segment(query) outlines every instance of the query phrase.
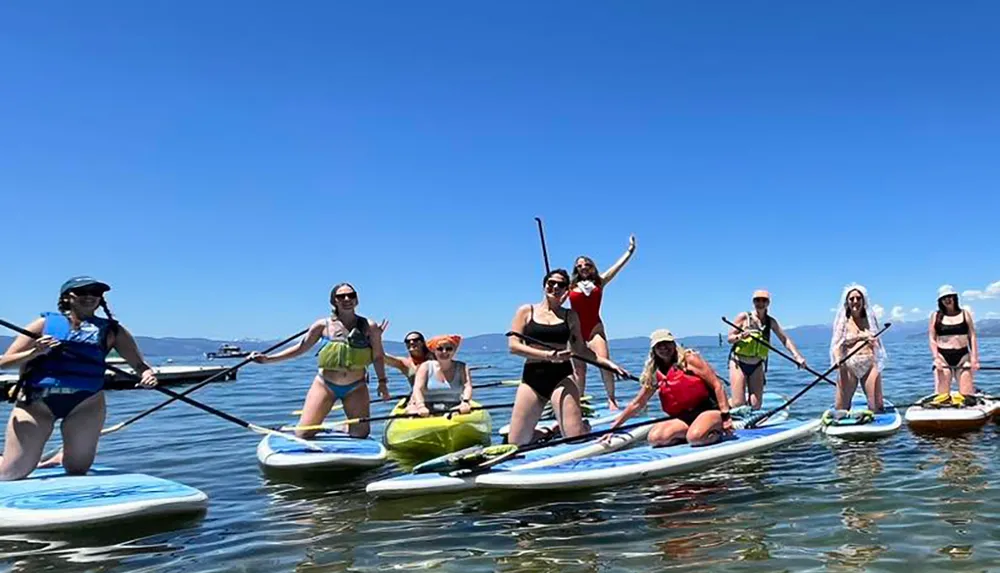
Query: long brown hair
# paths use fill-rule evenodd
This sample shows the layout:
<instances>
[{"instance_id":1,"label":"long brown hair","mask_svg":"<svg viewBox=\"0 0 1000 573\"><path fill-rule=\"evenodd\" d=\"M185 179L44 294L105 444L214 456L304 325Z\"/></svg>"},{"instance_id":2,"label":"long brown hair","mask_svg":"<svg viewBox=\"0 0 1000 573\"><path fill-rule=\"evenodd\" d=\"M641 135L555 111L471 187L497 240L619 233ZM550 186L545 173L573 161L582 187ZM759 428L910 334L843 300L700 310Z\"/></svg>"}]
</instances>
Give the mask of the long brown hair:
<instances>
[{"instance_id":1,"label":"long brown hair","mask_svg":"<svg viewBox=\"0 0 1000 573\"><path fill-rule=\"evenodd\" d=\"M572 288L582 280L591 280L599 287L603 286L603 281L600 275L600 272L596 264L593 259L584 255L576 257L573 267L573 272L570 281L570 288ZM585 279L580 276L576 263L576 262L582 259L594 268L594 277L591 279Z\"/></svg>"}]
</instances>

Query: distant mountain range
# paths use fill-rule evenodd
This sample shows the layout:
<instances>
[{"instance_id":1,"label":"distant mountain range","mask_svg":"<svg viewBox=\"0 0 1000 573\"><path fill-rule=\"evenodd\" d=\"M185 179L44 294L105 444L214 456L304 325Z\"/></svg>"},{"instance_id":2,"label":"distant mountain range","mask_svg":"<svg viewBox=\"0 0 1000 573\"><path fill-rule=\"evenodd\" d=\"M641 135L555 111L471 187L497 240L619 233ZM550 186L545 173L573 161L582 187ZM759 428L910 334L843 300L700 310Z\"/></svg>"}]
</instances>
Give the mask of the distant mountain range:
<instances>
[{"instance_id":1,"label":"distant mountain range","mask_svg":"<svg viewBox=\"0 0 1000 573\"><path fill-rule=\"evenodd\" d=\"M156 337L137 336L137 341L144 354L151 357L202 356L207 352L215 351L223 344L236 344L247 350L261 350L276 342L246 339L231 341L202 338ZM818 344L829 344L831 333L831 325L808 325L792 328L786 331L799 346ZM912 322L895 322L884 336L886 341L896 341L924 337L927 333L926 321ZM463 347L470 350L502 351L507 348L507 338L500 333L471 336L463 340ZM981 338L1000 337L1000 319L985 319L977 321L977 332ZM718 346L719 337L715 334L708 336L693 336L680 338L681 345L691 347ZM648 337L632 337L611 340L612 348L626 349L645 348L648 344ZM385 341L386 352L400 356L405 353L405 348L401 342ZM9 336L0 336L0 351L6 348L13 339Z\"/></svg>"}]
</instances>

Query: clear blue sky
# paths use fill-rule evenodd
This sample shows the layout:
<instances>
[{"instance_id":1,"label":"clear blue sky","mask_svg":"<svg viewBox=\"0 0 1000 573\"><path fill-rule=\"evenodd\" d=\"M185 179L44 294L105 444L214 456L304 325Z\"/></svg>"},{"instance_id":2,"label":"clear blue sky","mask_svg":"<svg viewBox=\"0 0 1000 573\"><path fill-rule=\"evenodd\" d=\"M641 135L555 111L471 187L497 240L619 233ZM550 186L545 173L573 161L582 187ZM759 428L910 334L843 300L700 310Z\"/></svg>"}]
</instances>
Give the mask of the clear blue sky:
<instances>
[{"instance_id":1,"label":"clear blue sky","mask_svg":"<svg viewBox=\"0 0 1000 573\"><path fill-rule=\"evenodd\" d=\"M362 313L391 319L390 339L412 328L473 334L504 331L517 304L539 299L542 266L533 218L544 217L552 262L565 267L584 252L606 267L625 249L630 231L638 236L638 254L609 289L603 313L612 337L642 335L661 325L685 335L720 331L719 318L748 308L751 289L764 286L774 293L773 313L787 325L827 322L844 283L862 281L885 309L929 309L942 282L980 291L1000 278L997 250L1000 156L999 4L991 2L476 2L26 1L6 2L0 22L0 183L6 244L0 316L19 321L54 306L59 284L72 274L94 274L114 284L108 300L126 324L142 335L277 338L326 313L330 285L348 279L360 289ZM1000 311L1000 298L973 300L978 317Z\"/></svg>"}]
</instances>

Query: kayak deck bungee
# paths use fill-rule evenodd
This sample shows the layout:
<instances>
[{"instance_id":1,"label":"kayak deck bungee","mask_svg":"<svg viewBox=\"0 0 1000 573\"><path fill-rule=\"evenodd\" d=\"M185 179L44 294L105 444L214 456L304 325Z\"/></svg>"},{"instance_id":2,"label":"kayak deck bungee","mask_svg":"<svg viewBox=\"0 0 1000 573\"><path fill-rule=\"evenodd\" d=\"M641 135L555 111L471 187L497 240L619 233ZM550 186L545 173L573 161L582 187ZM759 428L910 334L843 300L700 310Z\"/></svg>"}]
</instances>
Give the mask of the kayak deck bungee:
<instances>
[{"instance_id":1,"label":"kayak deck bungee","mask_svg":"<svg viewBox=\"0 0 1000 573\"><path fill-rule=\"evenodd\" d=\"M443 455L476 445L490 445L493 420L487 410L473 410L469 414L437 415L413 418L400 418L387 421L383 434L383 444L391 450L399 452L407 456L427 458ZM406 414L406 399L402 399L392 411L392 415ZM475 409L481 405L473 401L469 404Z\"/></svg>"},{"instance_id":2,"label":"kayak deck bungee","mask_svg":"<svg viewBox=\"0 0 1000 573\"><path fill-rule=\"evenodd\" d=\"M562 464L514 472L488 472L475 477L477 486L495 489L563 490L612 485L684 472L774 448L812 435L820 425L820 419L806 421L790 420L751 429L736 430L721 442L712 445L693 447L688 444L665 447L639 446L626 450Z\"/></svg>"},{"instance_id":3,"label":"kayak deck bungee","mask_svg":"<svg viewBox=\"0 0 1000 573\"><path fill-rule=\"evenodd\" d=\"M844 439L854 439L875 438L893 434L902 427L902 417L897 409L889 400L883 400L883 412L875 413L868 410L868 403L865 394L857 393L853 395L848 416L838 419L839 414L832 409L825 412L822 419L821 431L829 436Z\"/></svg>"},{"instance_id":4,"label":"kayak deck bungee","mask_svg":"<svg viewBox=\"0 0 1000 573\"><path fill-rule=\"evenodd\" d=\"M975 404L958 407L950 403L939 405L931 404L937 394L932 394L919 399L917 404L908 408L905 414L905 419L911 429L919 431L930 431L957 432L975 430L981 428L994 416L1000 411L1000 402L997 398L980 394L974 394ZM953 398L959 393L952 393Z\"/></svg>"},{"instance_id":5,"label":"kayak deck bungee","mask_svg":"<svg viewBox=\"0 0 1000 573\"><path fill-rule=\"evenodd\" d=\"M331 432L319 434L307 441L319 450L310 449L301 444L278 435L269 435L263 438L258 445L257 452L258 461L266 468L281 469L326 470L342 470L375 468L387 462L387 450L378 442L370 438L355 438L343 433Z\"/></svg>"},{"instance_id":6,"label":"kayak deck bungee","mask_svg":"<svg viewBox=\"0 0 1000 573\"><path fill-rule=\"evenodd\" d=\"M205 511L208 497L204 492L177 482L144 474L124 472L105 467L95 466L85 475L67 475L62 467L38 469L23 480L0 482L0 531L53 531L95 526L139 518L161 518L166 516Z\"/></svg>"},{"instance_id":7,"label":"kayak deck bungee","mask_svg":"<svg viewBox=\"0 0 1000 573\"><path fill-rule=\"evenodd\" d=\"M616 433L606 442L599 437L578 443L566 443L530 451L493 466L489 471L496 472L517 471L563 463L577 459L600 455L621 450L643 441L652 428L651 424ZM370 494L382 497L393 497L450 493L476 489L476 475L461 471L450 470L439 473L413 473L369 483L365 490ZM455 454L426 462L422 466L427 467L436 464L448 466L447 459ZM596 431L610 427L610 422L599 425L592 429ZM640 422L647 418L637 417L629 423Z\"/></svg>"}]
</instances>

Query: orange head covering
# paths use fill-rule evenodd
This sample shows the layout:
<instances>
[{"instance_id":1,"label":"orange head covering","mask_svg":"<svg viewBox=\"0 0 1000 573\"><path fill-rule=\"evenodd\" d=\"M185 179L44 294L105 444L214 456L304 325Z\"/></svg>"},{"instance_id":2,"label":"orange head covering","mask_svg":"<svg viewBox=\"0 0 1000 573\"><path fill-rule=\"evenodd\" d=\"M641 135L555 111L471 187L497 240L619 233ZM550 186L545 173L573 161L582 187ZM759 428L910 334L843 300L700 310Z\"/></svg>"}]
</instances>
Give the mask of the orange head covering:
<instances>
[{"instance_id":1,"label":"orange head covering","mask_svg":"<svg viewBox=\"0 0 1000 573\"><path fill-rule=\"evenodd\" d=\"M457 349L462 340L462 336L455 334L451 334L447 335L441 335L435 336L426 341L429 349L433 351L439 346L446 343L449 343Z\"/></svg>"}]
</instances>

